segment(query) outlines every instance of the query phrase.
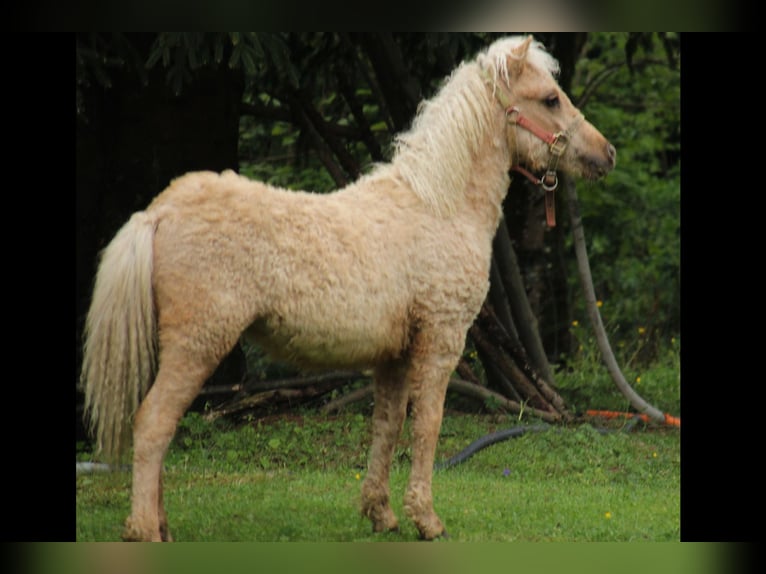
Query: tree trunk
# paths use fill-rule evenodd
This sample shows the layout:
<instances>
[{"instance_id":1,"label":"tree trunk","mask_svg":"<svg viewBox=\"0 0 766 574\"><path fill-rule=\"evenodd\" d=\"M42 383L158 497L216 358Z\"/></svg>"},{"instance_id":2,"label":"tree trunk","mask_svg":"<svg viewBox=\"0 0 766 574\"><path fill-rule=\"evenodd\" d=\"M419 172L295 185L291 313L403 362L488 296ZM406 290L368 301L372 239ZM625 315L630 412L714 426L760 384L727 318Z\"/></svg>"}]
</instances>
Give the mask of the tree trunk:
<instances>
[{"instance_id":1,"label":"tree trunk","mask_svg":"<svg viewBox=\"0 0 766 574\"><path fill-rule=\"evenodd\" d=\"M544 375L546 379L552 381L553 377L540 337L537 317L529 300L521 274L516 256L505 221L501 221L496 234L493 246L495 259L498 269L498 278L502 283L507 294L512 315L520 343L524 346L535 368Z\"/></svg>"}]
</instances>

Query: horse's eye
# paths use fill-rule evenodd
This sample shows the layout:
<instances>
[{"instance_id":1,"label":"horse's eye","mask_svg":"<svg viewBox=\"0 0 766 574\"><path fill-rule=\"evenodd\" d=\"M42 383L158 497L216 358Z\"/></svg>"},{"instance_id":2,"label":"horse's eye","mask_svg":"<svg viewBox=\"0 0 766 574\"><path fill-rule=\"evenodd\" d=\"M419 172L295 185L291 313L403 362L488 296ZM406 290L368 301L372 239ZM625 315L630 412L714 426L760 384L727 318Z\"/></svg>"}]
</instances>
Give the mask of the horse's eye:
<instances>
[{"instance_id":1,"label":"horse's eye","mask_svg":"<svg viewBox=\"0 0 766 574\"><path fill-rule=\"evenodd\" d=\"M553 109L554 108L558 108L560 104L560 100L559 100L558 96L554 95L546 97L543 101L544 105L549 108Z\"/></svg>"}]
</instances>

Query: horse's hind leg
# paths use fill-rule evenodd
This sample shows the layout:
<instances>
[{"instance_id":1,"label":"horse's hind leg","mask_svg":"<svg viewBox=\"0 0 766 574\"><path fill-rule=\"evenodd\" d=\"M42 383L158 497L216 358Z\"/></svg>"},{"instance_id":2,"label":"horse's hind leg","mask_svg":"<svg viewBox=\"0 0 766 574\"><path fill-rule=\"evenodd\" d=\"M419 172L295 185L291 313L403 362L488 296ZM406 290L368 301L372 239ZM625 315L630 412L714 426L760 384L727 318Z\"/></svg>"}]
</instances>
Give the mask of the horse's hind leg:
<instances>
[{"instance_id":1,"label":"horse's hind leg","mask_svg":"<svg viewBox=\"0 0 766 574\"><path fill-rule=\"evenodd\" d=\"M134 446L133 463L132 505L131 515L126 519L123 540L171 541L162 495L161 473L164 458L179 421L214 368L212 364L186 354L170 350L162 353L159 370L155 382L142 403L135 417L133 433Z\"/></svg>"},{"instance_id":2,"label":"horse's hind leg","mask_svg":"<svg viewBox=\"0 0 766 574\"><path fill-rule=\"evenodd\" d=\"M398 529L398 521L390 506L389 474L392 458L396 443L401 431L406 412L408 394L404 373L404 367L400 362L380 366L376 369L374 384L373 438L367 475L362 486L362 513L372 521L373 531L379 532Z\"/></svg>"}]
</instances>

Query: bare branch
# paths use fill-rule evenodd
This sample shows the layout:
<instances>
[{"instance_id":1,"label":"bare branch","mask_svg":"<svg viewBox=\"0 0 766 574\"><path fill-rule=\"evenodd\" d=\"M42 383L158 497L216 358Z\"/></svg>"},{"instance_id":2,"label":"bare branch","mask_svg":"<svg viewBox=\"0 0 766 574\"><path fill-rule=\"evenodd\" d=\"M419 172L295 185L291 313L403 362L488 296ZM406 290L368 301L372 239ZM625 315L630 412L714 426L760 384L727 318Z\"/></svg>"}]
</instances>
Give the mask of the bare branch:
<instances>
[{"instance_id":1,"label":"bare branch","mask_svg":"<svg viewBox=\"0 0 766 574\"><path fill-rule=\"evenodd\" d=\"M553 413L533 408L508 399L500 394L483 387L460 379L452 378L449 382L448 390L460 393L464 395L476 398L484 402L488 400L495 402L501 408L509 412L521 414L528 413L541 419L547 422L560 422L561 416L557 413Z\"/></svg>"}]
</instances>

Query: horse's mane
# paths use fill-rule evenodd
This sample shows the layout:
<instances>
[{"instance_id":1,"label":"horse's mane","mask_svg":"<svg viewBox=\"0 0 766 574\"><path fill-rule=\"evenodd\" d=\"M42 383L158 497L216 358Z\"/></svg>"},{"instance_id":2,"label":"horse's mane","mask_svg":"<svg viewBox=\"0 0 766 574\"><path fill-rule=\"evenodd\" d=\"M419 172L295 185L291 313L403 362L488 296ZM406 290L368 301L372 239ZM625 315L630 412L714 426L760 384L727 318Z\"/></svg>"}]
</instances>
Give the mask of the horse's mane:
<instances>
[{"instance_id":1,"label":"horse's mane","mask_svg":"<svg viewBox=\"0 0 766 574\"><path fill-rule=\"evenodd\" d=\"M464 62L453 72L433 98L422 102L409 130L399 135L395 141L395 153L391 164L398 169L398 173L410 186L416 195L439 214L448 215L455 212L458 195L464 192L470 178L473 156L490 130L494 107L498 105L485 88L486 76L483 70L487 70L496 88L499 80L509 84L508 58L513 58L512 50L524 42L524 37L509 37L495 42L471 62ZM558 62L547 53L539 42L532 42L527 53L527 62L557 74Z\"/></svg>"}]
</instances>

